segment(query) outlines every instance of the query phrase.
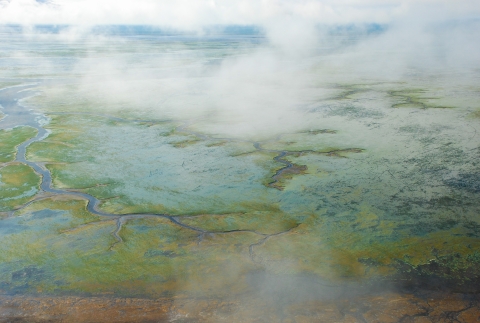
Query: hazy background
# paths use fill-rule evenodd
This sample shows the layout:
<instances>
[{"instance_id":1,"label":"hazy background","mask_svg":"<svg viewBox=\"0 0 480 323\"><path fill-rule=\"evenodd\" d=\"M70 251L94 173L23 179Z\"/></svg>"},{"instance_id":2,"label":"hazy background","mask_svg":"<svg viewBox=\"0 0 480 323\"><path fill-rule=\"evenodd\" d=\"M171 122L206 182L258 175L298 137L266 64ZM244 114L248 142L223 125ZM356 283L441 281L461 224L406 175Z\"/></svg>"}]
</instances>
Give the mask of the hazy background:
<instances>
[{"instance_id":1,"label":"hazy background","mask_svg":"<svg viewBox=\"0 0 480 323\"><path fill-rule=\"evenodd\" d=\"M301 114L312 106L341 92L337 85L366 84L380 82L407 82L432 87L463 83L472 85L478 83L480 63L480 7L476 0L450 1L425 0L421 1L357 1L353 0L331 1L155 1L151 0L129 1L94 1L86 0L58 1L0 0L0 20L4 25L3 30L15 28L30 45L30 50L13 46L5 46L3 58L37 66L47 74L66 72L75 76L76 87L63 88L63 95L86 98L110 108L133 108L156 113L160 117L184 118L208 115L226 127L216 127L215 131L232 135L308 128L309 118ZM38 54L38 49L46 44L61 46L69 50L60 59ZM99 25L132 28L138 35L129 38ZM156 39L138 36L140 25L145 36L154 35ZM39 25L55 25L53 29Z\"/></svg>"}]
</instances>

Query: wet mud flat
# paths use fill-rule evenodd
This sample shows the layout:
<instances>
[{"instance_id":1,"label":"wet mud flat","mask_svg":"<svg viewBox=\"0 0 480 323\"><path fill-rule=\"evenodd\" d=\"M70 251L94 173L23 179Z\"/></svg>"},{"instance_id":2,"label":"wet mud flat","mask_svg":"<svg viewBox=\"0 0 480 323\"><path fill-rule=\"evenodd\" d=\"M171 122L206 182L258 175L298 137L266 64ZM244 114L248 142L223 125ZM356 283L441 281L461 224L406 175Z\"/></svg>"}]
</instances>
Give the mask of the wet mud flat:
<instances>
[{"instance_id":1,"label":"wet mud flat","mask_svg":"<svg viewBox=\"0 0 480 323\"><path fill-rule=\"evenodd\" d=\"M282 303L274 297L268 298L218 299L196 299L192 298L164 299L120 298L102 297L60 297L0 296L0 322L206 322L281 322L288 323L299 322L415 322L458 322L465 323L480 321L480 299L479 295L428 292L419 295L409 294L389 293L331 300L323 300Z\"/></svg>"}]
</instances>

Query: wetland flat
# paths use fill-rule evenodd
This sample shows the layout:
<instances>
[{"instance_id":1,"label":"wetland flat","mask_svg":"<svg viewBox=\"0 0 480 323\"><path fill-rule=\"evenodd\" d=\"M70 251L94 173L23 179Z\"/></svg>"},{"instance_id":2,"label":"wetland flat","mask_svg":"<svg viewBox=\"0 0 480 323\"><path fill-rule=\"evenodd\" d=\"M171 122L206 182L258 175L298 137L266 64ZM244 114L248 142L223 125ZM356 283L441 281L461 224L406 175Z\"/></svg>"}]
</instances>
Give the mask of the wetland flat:
<instances>
[{"instance_id":1,"label":"wetland flat","mask_svg":"<svg viewBox=\"0 0 480 323\"><path fill-rule=\"evenodd\" d=\"M7 28L1 31L0 70L0 234L0 321L127 322L431 322L447 321L474 322L480 315L480 133L478 71L455 72L414 69L395 78L351 73L334 64L345 46L320 48L302 56L280 52L259 33L201 37L155 34L88 35L71 41L52 31L38 38ZM348 47L378 34L350 37Z\"/></svg>"}]
</instances>

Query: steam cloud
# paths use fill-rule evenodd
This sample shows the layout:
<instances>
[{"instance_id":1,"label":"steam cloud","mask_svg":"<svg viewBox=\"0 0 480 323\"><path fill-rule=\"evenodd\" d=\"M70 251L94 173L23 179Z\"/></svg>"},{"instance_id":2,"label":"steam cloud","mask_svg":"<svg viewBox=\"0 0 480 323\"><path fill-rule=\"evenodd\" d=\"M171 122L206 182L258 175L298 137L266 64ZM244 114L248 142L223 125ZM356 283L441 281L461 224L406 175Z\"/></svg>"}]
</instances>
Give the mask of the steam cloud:
<instances>
[{"instance_id":1,"label":"steam cloud","mask_svg":"<svg viewBox=\"0 0 480 323\"><path fill-rule=\"evenodd\" d=\"M480 68L480 28L480 8L475 1L464 0L455 2L426 0L420 1L357 1L353 0L333 1L194 1L161 1L143 0L132 2L78 0L74 1L62 1L0 0L0 22L24 25L25 37L54 37L69 44L98 44L112 48L109 54L85 57L76 62L73 72L81 76L77 90L83 95L108 102L110 106L128 106L156 112L163 117L200 116L214 112L217 122L209 126L209 131L231 135L264 134L295 130L309 125L309 118L302 114L305 108L332 94L319 84L413 80L417 75L463 78L470 82L474 72ZM100 36L92 32L95 24L149 24L181 31L188 31L197 37L205 36L206 27L214 25L248 24L257 26L264 38L263 42L240 53L231 53L215 64L179 43L157 55L146 56L139 61L123 53L121 37ZM38 33L33 24L65 24L69 26L56 35Z\"/></svg>"}]
</instances>

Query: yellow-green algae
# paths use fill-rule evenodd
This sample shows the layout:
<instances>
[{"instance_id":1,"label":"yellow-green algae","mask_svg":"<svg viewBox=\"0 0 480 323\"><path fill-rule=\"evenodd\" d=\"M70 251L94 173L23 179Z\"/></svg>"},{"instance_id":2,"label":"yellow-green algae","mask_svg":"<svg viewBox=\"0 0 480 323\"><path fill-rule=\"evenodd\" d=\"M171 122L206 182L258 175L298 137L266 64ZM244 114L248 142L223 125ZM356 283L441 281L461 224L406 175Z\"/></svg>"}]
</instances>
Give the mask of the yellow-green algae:
<instances>
[{"instance_id":1,"label":"yellow-green algae","mask_svg":"<svg viewBox=\"0 0 480 323\"><path fill-rule=\"evenodd\" d=\"M0 233L2 237L2 243L0 247L0 264L2 268L2 281L8 286L4 286L0 289L21 288L20 285L29 285L29 278L34 287L38 282L38 288L50 290L55 288L55 277L50 275L41 276L46 279L37 282L34 273L44 272L40 268L44 266L50 266L51 270L58 270L63 264L61 251L65 256L69 254L69 250L72 245L82 246L86 248L96 248L95 244L99 242L98 238L90 237L86 234L80 240L60 241L69 230L93 221L99 221L98 217L90 215L85 209L86 201L62 197L55 197L37 201L18 211L13 216L2 220ZM32 273L33 277L29 277L27 269L26 277L18 276L14 274L26 268L37 268ZM106 231L105 237L113 240ZM114 226L113 220L110 225Z\"/></svg>"},{"instance_id":2,"label":"yellow-green algae","mask_svg":"<svg viewBox=\"0 0 480 323\"><path fill-rule=\"evenodd\" d=\"M21 126L10 129L0 129L0 163L13 161L15 159L16 151L16 147L27 140L34 137L37 133L37 130L31 127L25 126Z\"/></svg>"},{"instance_id":3,"label":"yellow-green algae","mask_svg":"<svg viewBox=\"0 0 480 323\"><path fill-rule=\"evenodd\" d=\"M192 136L190 136L194 138L192 139L188 139L180 141L173 143L173 146L177 148L185 148L185 147L193 145L199 142L200 140Z\"/></svg>"},{"instance_id":4,"label":"yellow-green algae","mask_svg":"<svg viewBox=\"0 0 480 323\"><path fill-rule=\"evenodd\" d=\"M371 90L371 85L369 84L338 84L333 87L333 88L341 91L340 92L340 93L330 98L330 100L351 100L353 96L366 92Z\"/></svg>"},{"instance_id":5,"label":"yellow-green algae","mask_svg":"<svg viewBox=\"0 0 480 323\"><path fill-rule=\"evenodd\" d=\"M14 163L0 168L0 212L9 211L19 207L33 198L38 192L41 179L34 171L31 167L20 163Z\"/></svg>"},{"instance_id":6,"label":"yellow-green algae","mask_svg":"<svg viewBox=\"0 0 480 323\"><path fill-rule=\"evenodd\" d=\"M469 281L479 273L477 272L470 277L462 277L463 272L475 270L479 260L470 262L465 260L476 258L480 244L480 238L467 236L469 231L463 228L455 228L448 230L442 230L423 236L410 236L404 233L401 238L393 240L389 239L393 231L398 230L398 224L393 221L380 220L375 214L365 210L357 215L359 226L354 228L349 221L339 221L334 227L325 220L312 217L300 226L287 233L266 241L261 248L256 249L256 254L263 259L264 263L272 272L280 273L291 273L312 272L335 281L341 281L345 279L363 281L373 278L394 276L397 272L400 262L409 266L412 270L417 267L428 264L433 260L453 254L459 255L454 262L449 263L453 271L440 273L446 277Z\"/></svg>"},{"instance_id":7,"label":"yellow-green algae","mask_svg":"<svg viewBox=\"0 0 480 323\"><path fill-rule=\"evenodd\" d=\"M431 92L423 89L403 89L401 90L394 90L387 92L391 97L399 101L399 102L393 104L392 107L397 108L413 108L426 109L435 108L439 109L452 108L452 106L434 104L441 100L437 97L431 97L427 95Z\"/></svg>"},{"instance_id":8,"label":"yellow-green algae","mask_svg":"<svg viewBox=\"0 0 480 323\"><path fill-rule=\"evenodd\" d=\"M291 215L285 213L278 209L277 210L265 211L255 211L247 213L228 214L218 215L207 214L194 216L186 216L181 218L181 222L189 225L195 227L212 232L220 232L242 230L254 231L259 233L270 234L286 231L297 225L297 219ZM258 209L262 209L261 205Z\"/></svg>"},{"instance_id":9,"label":"yellow-green algae","mask_svg":"<svg viewBox=\"0 0 480 323\"><path fill-rule=\"evenodd\" d=\"M64 197L38 201L4 221L4 228L11 228L11 231L0 231L5 242L0 246L0 258L3 286L11 291L23 291L49 293L83 293L90 294L115 293L119 295L139 295L153 297L168 296L187 293L191 295L223 295L244 290L246 286L242 278L244 273L254 268L249 260L248 245L259 240L256 235L249 232L200 237L198 233L178 226L163 218L142 218L126 220L119 234L123 241L117 244L111 233L116 229L116 218L94 216L85 211L85 200L71 200Z\"/></svg>"},{"instance_id":10,"label":"yellow-green algae","mask_svg":"<svg viewBox=\"0 0 480 323\"><path fill-rule=\"evenodd\" d=\"M272 236L261 244L262 237L250 232L208 234L200 238L198 233L178 226L163 218L135 218L126 220L119 232L122 242L117 243L111 234L116 228L115 218L93 216L85 211L85 201L63 198L39 200L15 215L19 221L15 225L25 227L1 234L6 238L1 246L2 280L12 290L48 293L71 293L137 295L153 297L180 295L219 296L245 291L249 285L244 281L246 273L259 268L266 268L271 273L292 275L310 272L335 281L346 279L362 280L374 277L394 275L398 260L415 267L452 253L461 253L463 257L456 262L458 272L469 269L474 263L466 261L466 257L474 257L480 243L478 238L465 238L465 229L444 230L421 237L407 237L394 241L372 242L373 237L390 234L397 224L381 220L367 208L356 217L360 227L354 228L351 222L339 222L334 231L328 221L312 216L295 229L288 223L273 226L270 230L291 229L283 234ZM212 218L220 221L218 229L233 230L241 228L255 229L248 217L240 214L221 220L219 216ZM254 262L250 259L249 248L254 243ZM205 228L213 226L210 218L205 224ZM191 218L201 221L208 215ZM26 277L17 279L23 269ZM233 221L246 226L229 225Z\"/></svg>"},{"instance_id":11,"label":"yellow-green algae","mask_svg":"<svg viewBox=\"0 0 480 323\"><path fill-rule=\"evenodd\" d=\"M474 118L480 119L480 109L477 110L469 114L469 117Z\"/></svg>"},{"instance_id":12,"label":"yellow-green algae","mask_svg":"<svg viewBox=\"0 0 480 323\"><path fill-rule=\"evenodd\" d=\"M218 235L205 237L200 240L198 233L179 227L164 219L158 218L134 219L127 221L120 232L123 242L115 245L112 251L103 255L91 264L99 275L94 277L94 285L88 283L93 279L78 281L76 288L97 288L101 290L111 290L113 285L115 290L121 293L134 293L143 290L151 296L170 295L189 293L201 295L218 293L220 295L237 290L242 287L242 283L237 281L242 272L252 269L252 265L248 260L248 243L256 239L255 235L250 233L239 233L228 235ZM85 280L89 278L89 271L84 271Z\"/></svg>"}]
</instances>

